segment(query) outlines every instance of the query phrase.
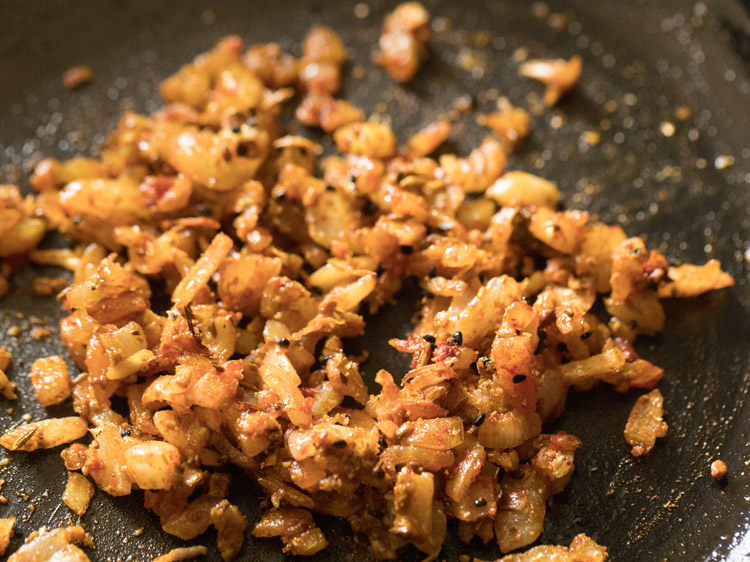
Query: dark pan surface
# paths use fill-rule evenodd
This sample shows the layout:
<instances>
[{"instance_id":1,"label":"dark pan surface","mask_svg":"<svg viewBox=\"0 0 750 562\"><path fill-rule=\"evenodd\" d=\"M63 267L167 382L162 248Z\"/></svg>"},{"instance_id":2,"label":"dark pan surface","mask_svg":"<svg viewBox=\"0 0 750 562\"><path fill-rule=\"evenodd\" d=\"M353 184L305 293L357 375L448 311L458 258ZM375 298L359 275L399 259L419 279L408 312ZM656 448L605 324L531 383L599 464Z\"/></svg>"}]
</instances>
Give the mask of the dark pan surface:
<instances>
[{"instance_id":1,"label":"dark pan surface","mask_svg":"<svg viewBox=\"0 0 750 562\"><path fill-rule=\"evenodd\" d=\"M662 384L670 431L647 458L631 459L621 431L637 393L621 395L604 388L570 396L568 411L558 426L579 436L584 443L573 482L549 509L543 541L567 544L575 534L584 531L610 548L612 561L693 560L745 560L750 553L750 486L748 437L750 369L750 293L746 257L750 241L750 26L739 2L587 0L549 3L552 16L540 17L521 1L425 2L433 15L448 17L452 25L436 32L431 59L411 85L399 88L369 61L384 14L393 4L370 0L370 14L362 20L354 16L354 2L224 2L212 7L200 0L171 3L110 1L98 2L7 2L0 5L0 181L26 184L31 165L42 156L68 157L95 153L124 110L150 111L159 106L157 83L227 33L238 33L249 43L279 40L296 52L309 25L322 22L336 28L352 51L343 94L370 113L381 110L390 115L402 138L447 108L458 94L473 94L479 111L491 110L486 91L495 88L521 106L542 88L518 77L516 58L526 50L531 57L583 55L584 71L579 85L556 109L534 118L534 132L509 166L537 172L559 184L567 207L586 209L641 236L672 259L700 262L716 257L738 279L735 287L688 302L667 303L668 327L659 337L639 341L638 352L667 370ZM68 404L45 410L34 401L27 375L33 358L64 351L55 338L35 343L27 330L17 339L5 335L11 325L29 328L38 316L55 331L60 309L54 300L31 299L27 288L36 271L16 274L16 290L0 302L0 340L18 359L8 373L19 385L20 401L0 404L0 429L5 430L27 413L38 419L70 412ZM9 504L0 506L0 517L18 515L13 549L39 525L56 526L77 520L60 500L66 477L57 451L10 455L10 464L0 470ZM160 530L157 519L141 507L141 494L115 499L99 491L82 522L97 541L91 560L149 560L180 543ZM386 337L407 332L412 309L408 299L373 320L366 346L373 354L365 369L371 377L380 366L401 375L405 362L382 347ZM367 548L343 522L320 519L331 546L313 560L370 560ZM254 524L262 512L256 487L237 474L232 496ZM64 92L59 81L63 70L80 63L92 66L96 81L78 92ZM255 539L249 536L240 560L284 560L277 540ZM464 545L450 537L440 558L452 561L464 553L487 559L499 556L495 545ZM466 154L485 135L468 116L451 138L452 148ZM725 485L707 476L711 458L725 459L731 473ZM578 139L585 130L601 131L601 143L586 150ZM715 159L722 154L735 157L734 167L716 170ZM482 70L464 71L460 62L476 56ZM684 123L673 113L683 104L692 110ZM662 122L674 123L674 136L667 137L659 130ZM367 69L363 80L351 77L355 64ZM196 543L214 544L210 533ZM212 546L209 560L220 559Z\"/></svg>"}]
</instances>

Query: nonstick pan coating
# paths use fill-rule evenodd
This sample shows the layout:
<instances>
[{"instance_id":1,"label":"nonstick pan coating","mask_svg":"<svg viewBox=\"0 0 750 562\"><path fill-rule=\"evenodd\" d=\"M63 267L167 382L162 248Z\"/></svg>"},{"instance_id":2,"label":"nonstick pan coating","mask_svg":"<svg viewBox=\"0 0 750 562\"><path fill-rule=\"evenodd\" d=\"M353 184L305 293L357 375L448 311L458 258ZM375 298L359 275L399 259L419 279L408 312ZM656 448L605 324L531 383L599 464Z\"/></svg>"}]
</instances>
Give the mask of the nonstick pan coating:
<instances>
[{"instance_id":1,"label":"nonstick pan coating","mask_svg":"<svg viewBox=\"0 0 750 562\"><path fill-rule=\"evenodd\" d=\"M350 49L343 94L369 113L388 113L401 139L445 110L461 94L471 94L479 111L492 110L486 92L493 87L519 105L542 88L517 76L517 60L523 57L584 57L584 73L576 89L554 109L533 118L533 133L508 166L531 171L558 182L566 207L586 209L608 222L622 224L629 235L639 235L671 259L702 263L716 257L736 277L737 286L693 300L667 303L667 327L659 337L639 339L638 352L667 371L660 387L665 397L669 433L646 458L631 459L621 431L637 393L618 394L607 388L570 395L568 411L555 427L574 433L584 441L572 483L550 506L541 543L568 544L574 535L584 531L609 548L612 562L640 560L745 560L750 550L750 492L747 391L750 384L748 249L750 242L750 25L743 5L735 2L588 0L548 2L549 12L521 1L424 2L434 17L442 17L431 46L431 58L410 86L398 86L370 61L383 16L395 3L369 0L367 17L355 17L355 2L205 1L157 2L108 0L99 2L4 2L0 7L0 181L20 184L25 190L32 163L44 156L94 155L125 109L147 112L159 106L157 83L227 33L238 33L248 44L279 40L296 54L307 27L320 22L337 29ZM0 340L17 358L8 373L19 385L20 401L0 404L0 430L31 414L36 419L70 413L69 404L45 410L35 402L27 374L34 358L64 351L56 337L36 343L26 329L42 321L55 332L61 309L54 299L33 299L27 290L35 272L24 270L15 276L15 290L0 303ZM57 526L78 520L59 500L67 478L58 451L9 454L10 464L0 470L7 505L0 505L0 517L18 516L11 550L41 525ZM142 494L113 499L99 490L81 524L96 538L91 560L147 560L183 543L161 532L157 518L142 508ZM400 376L405 370L404 358L384 348L386 338L406 333L413 310L409 296L374 319L360 344L372 352L364 371L371 377L381 366ZM318 518L332 545L312 560L371 560L366 544L342 521ZM262 512L262 497L239 472L234 478L232 496L253 524ZM495 545L460 544L453 529L439 559L454 561L461 553L492 560L499 555ZM239 559L264 561L283 560L278 541L250 537ZM486 134L467 116L452 134L450 150L465 154ZM97 76L92 84L76 92L64 91L59 80L64 70L79 63L91 66ZM722 458L730 468L727 482L720 485L707 475L712 458ZM579 139L585 131L600 131L601 143L586 148ZM193 542L210 546L209 560L220 560L210 533ZM734 156L734 166L717 170L716 157ZM674 115L678 106L690 107L690 117L682 121ZM5 334L15 324L25 329L17 338ZM364 79L352 77L357 64L365 68ZM420 559L416 552L404 552L404 559Z\"/></svg>"}]
</instances>

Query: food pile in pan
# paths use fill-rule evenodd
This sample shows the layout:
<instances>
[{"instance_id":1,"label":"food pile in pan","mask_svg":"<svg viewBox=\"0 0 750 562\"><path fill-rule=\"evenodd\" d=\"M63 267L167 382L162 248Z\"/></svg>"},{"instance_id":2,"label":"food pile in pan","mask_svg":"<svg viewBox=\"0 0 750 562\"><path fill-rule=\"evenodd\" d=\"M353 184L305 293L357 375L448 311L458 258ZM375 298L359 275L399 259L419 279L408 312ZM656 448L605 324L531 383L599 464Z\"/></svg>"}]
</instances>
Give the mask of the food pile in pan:
<instances>
[{"instance_id":1,"label":"food pile in pan","mask_svg":"<svg viewBox=\"0 0 750 562\"><path fill-rule=\"evenodd\" d=\"M637 401L624 435L636 455L647 453L666 432L658 383L664 371L636 354L632 344L639 334L657 334L664 326L663 298L690 297L734 283L716 262L670 267L661 253L578 210L557 210L561 195L553 182L521 170L506 170L506 157L529 131L529 113L506 102L479 120L489 128L487 138L467 156L429 157L451 133L451 118L439 119L401 145L388 124L370 119L350 102L336 98L347 50L332 29L316 26L306 37L299 60L273 44L245 46L238 37L228 37L161 84L165 107L149 116L126 113L98 159L43 160L30 180L37 194L24 198L15 186L0 186L0 224L3 290L21 257L70 269L73 280L58 296L68 315L60 322L60 337L79 369L71 373L61 357L41 358L31 366L31 383L42 406L71 401L75 416L30 422L8 429L0 441L10 451L66 446L60 455L70 477L63 501L77 514L84 514L95 487L116 497L142 490L145 506L157 514L166 532L189 541L215 526L220 554L228 561L241 552L247 527L255 537L278 537L285 553L309 556L327 547L313 513L343 517L367 540L376 559L397 559L401 548L411 543L431 560L439 555L449 517L457 520L461 540L497 541L503 554L531 545L542 532L547 501L569 483L580 442L573 434L545 432L546 425L562 414L569 388L588 389L602 381L622 392L635 387L650 392ZM396 298L408 277L423 289L412 334L389 344L413 358L408 373L376 372L377 394L369 392L359 364L367 357L346 354L344 342L366 332L364 313L374 314ZM430 26L428 13L417 3L399 6L385 22L376 61L401 82L413 77L425 55ZM88 539L80 526L34 534L10 560L31 561L34 552L69 552L67 560L88 560L74 542ZM580 58L569 61L531 61L521 71L547 84L546 102L552 104L579 78ZM268 494L269 508L259 521L250 521L227 498L232 463ZM543 546L505 559L606 560L606 549L582 534L569 547ZM295 103L299 121L332 134L338 153L320 159L321 147L305 137L285 135L278 116L284 103ZM48 230L63 232L74 244L70 250L35 249ZM188 547L165 555L164 561L205 553L205 547ZM50 293L61 288L54 279L37 278L33 290ZM1 370L0 384L7 400L14 397L14 384ZM127 399L128 416L110 408L114 396ZM13 532L11 519L2 521L0 543ZM591 313L600 298L607 316Z\"/></svg>"}]
</instances>

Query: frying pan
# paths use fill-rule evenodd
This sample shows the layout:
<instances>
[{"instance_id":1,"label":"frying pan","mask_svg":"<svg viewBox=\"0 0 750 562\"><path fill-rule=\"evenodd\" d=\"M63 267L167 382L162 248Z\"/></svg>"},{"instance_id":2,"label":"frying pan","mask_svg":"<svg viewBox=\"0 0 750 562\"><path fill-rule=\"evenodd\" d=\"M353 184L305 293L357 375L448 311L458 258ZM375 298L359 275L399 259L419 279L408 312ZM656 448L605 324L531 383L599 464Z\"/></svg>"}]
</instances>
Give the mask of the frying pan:
<instances>
[{"instance_id":1,"label":"frying pan","mask_svg":"<svg viewBox=\"0 0 750 562\"><path fill-rule=\"evenodd\" d=\"M660 336L638 340L638 353L666 369L660 387L665 397L669 433L646 458L632 459L621 432L637 393L619 394L606 387L570 395L567 413L549 430L564 429L583 439L572 484L549 507L542 543L568 544L575 534L584 531L609 548L612 560L745 560L750 553L750 483L748 445L750 351L747 346L750 306L746 253L750 244L750 44L747 5L730 2L548 0L549 14L542 5L514 1L424 2L438 22L430 59L410 85L398 86L370 62L383 17L395 3L370 0L365 18L353 1L249 2L185 0L179 3L107 0L99 2L4 2L0 7L0 181L18 183L25 189L31 166L42 156L67 158L80 153L94 155L125 109L147 112L159 106L157 83L227 33L237 33L249 43L279 41L296 54L307 27L322 22L337 29L350 49L343 94L369 113L387 113L401 139L443 112L459 95L470 94L478 111L491 111L488 90L494 88L520 106L541 94L540 86L517 76L518 59L582 55L585 67L579 84L555 109L533 117L533 132L508 167L529 170L558 182L566 207L586 209L607 222L622 224L629 235L639 235L673 260L698 262L717 257L737 281L737 286L687 302L667 302L668 326ZM45 409L36 403L26 374L34 358L65 351L55 337L36 343L27 329L41 321L55 332L61 309L54 299L33 299L27 289L34 275L60 271L23 269L15 276L15 290L0 303L0 340L17 358L8 373L19 385L19 401L1 404L0 429L4 430L29 413L34 419L69 414L69 404ZM66 525L77 520L59 500L66 480L59 451L9 454L10 463L0 470L7 505L0 505L0 516L18 516L11 552L37 527ZM91 560L147 560L183 543L162 532L155 516L143 510L141 493L115 500L99 490L81 522L97 541ZM405 358L386 349L385 339L410 330L412 287L402 302L370 320L365 346L372 354L364 369L370 379L381 366L400 376L406 368ZM331 545L313 560L371 560L366 544L342 521L319 517ZM236 472L230 496L254 524L265 503L255 486ZM457 560L461 553L488 559L499 556L496 545L460 544L452 526L440 559ZM465 154L486 135L468 115L458 123L447 149ZM255 539L248 534L240 560L284 560L278 540ZM97 75L93 84L72 93L61 88L61 72L76 64L90 65ZM724 459L730 475L723 485L707 475L712 458ZM579 139L587 131L600 131L600 143L588 147ZM734 156L732 167L716 166L717 156ZM691 116L681 121L674 113L679 106L689 107ZM193 543L212 545L215 537L209 532ZM25 329L17 338L5 334L14 324ZM356 64L366 69L363 79L353 77ZM44 243L51 248L63 242L52 236ZM420 559L417 553L404 550L403 559ZM208 560L220 559L211 546Z\"/></svg>"}]
</instances>

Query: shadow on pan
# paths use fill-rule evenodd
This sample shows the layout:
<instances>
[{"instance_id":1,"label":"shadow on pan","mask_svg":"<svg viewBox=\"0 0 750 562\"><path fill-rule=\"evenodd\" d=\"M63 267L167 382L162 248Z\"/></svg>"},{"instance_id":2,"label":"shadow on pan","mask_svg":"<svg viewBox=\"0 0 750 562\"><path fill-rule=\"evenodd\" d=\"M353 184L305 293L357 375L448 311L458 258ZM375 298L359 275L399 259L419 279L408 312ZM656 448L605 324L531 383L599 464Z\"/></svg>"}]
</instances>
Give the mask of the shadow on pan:
<instances>
[{"instance_id":1,"label":"shadow on pan","mask_svg":"<svg viewBox=\"0 0 750 562\"><path fill-rule=\"evenodd\" d=\"M606 388L570 395L568 412L556 426L580 437L584 444L573 481L549 508L543 542L565 544L582 531L610 548L611 560L743 560L750 552L750 477L747 473L750 369L750 351L746 346L750 326L747 251L750 244L750 29L742 4L734 2L548 1L549 12L514 1L425 2L433 17L441 17L428 62L411 85L399 87L370 62L383 16L394 4L371 0L367 18L354 17L354 2L223 2L217 5L191 0L178 4L138 1L6 3L0 7L0 59L3 68L0 92L0 181L26 184L31 167L42 155L62 158L95 153L124 110L150 111L159 106L157 83L227 33L238 33L247 43L279 41L295 53L308 26L321 22L336 28L351 50L343 93L370 114L384 104L401 139L445 110L458 95L471 94L479 112L492 110L487 92L494 88L520 106L539 86L516 76L519 58L582 55L585 69L579 85L558 107L533 119L533 133L508 167L531 170L559 183L567 207L586 209L640 237L672 259L699 262L716 257L737 278L737 286L682 305L669 302L667 328L659 337L640 341L638 352L667 370L662 383L670 431L647 458L631 459L621 433L635 394L620 395ZM0 516L17 515L15 547L33 530L43 525L57 526L74 520L59 500L66 480L58 451L14 454L0 473L9 503L0 507ZM161 532L157 518L143 509L140 493L116 500L99 491L82 523L97 540L92 560L147 560L183 543ZM5 336L10 325L29 327L36 316L55 329L61 311L54 300L32 299L24 288L38 271L18 273L15 292L0 303L0 340L20 361L9 370L21 394L11 414L2 413L0 428L4 430L27 413L36 419L69 413L69 405L45 410L38 405L24 376L35 357L64 352L55 337L43 342ZM386 349L386 338L407 333L412 312L408 299L372 320L366 339L372 357L363 367L370 378L381 366L399 375L405 370L404 360ZM367 545L342 521L319 519L332 545L314 560L369 560ZM234 478L232 496L253 523L261 514L261 495L238 474ZM453 528L440 559L456 560L461 553L487 559L499 556L495 545L460 544ZM73 93L61 89L60 74L75 64L88 64L96 73L94 84ZM241 559L284 560L278 541L248 537ZM467 153L485 135L468 116L458 126L452 139L458 152ZM713 458L723 458L731 472L723 486L707 476ZM589 148L578 140L585 131L600 131L602 142ZM734 166L718 170L716 157L734 156ZM688 119L679 120L674 112L682 105L691 109ZM351 70L358 64L366 69L364 78L354 80ZM214 539L209 533L198 542L211 545ZM461 64L470 58L476 62L471 69ZM207 558L219 560L214 548Z\"/></svg>"}]
</instances>

